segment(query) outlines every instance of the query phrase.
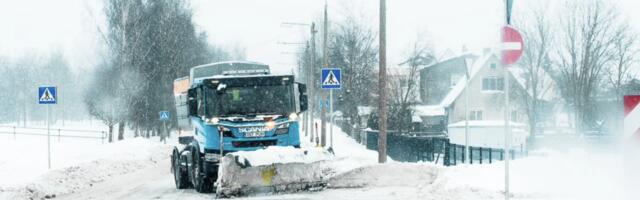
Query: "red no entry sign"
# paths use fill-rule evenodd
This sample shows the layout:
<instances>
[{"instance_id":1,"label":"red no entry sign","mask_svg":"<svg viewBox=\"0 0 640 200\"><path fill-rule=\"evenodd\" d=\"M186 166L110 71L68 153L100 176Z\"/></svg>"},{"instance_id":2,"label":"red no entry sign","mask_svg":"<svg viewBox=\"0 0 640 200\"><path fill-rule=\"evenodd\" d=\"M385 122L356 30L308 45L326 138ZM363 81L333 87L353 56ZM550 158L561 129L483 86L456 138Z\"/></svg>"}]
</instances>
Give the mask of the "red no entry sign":
<instances>
[{"instance_id":1,"label":"red no entry sign","mask_svg":"<svg viewBox=\"0 0 640 200\"><path fill-rule=\"evenodd\" d=\"M624 97L624 136L630 136L635 135L636 137L640 136L640 105L639 107L640 101L640 95L628 95Z\"/></svg>"},{"instance_id":2,"label":"red no entry sign","mask_svg":"<svg viewBox=\"0 0 640 200\"><path fill-rule=\"evenodd\" d=\"M509 26L504 26L502 30L502 61L504 65L510 65L516 63L521 56L524 48L523 40L519 32L515 29Z\"/></svg>"}]
</instances>

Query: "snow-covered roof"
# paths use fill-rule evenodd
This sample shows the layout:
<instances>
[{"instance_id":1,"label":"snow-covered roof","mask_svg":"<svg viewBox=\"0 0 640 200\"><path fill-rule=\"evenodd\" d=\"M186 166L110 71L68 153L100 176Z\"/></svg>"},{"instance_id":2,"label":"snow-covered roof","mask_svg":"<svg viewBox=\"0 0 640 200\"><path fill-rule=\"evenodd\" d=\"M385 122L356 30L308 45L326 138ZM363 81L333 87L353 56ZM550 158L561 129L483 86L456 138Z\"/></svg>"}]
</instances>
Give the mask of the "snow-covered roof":
<instances>
[{"instance_id":1,"label":"snow-covered roof","mask_svg":"<svg viewBox=\"0 0 640 200\"><path fill-rule=\"evenodd\" d=\"M460 58L467 58L472 57L475 55L469 52L465 52L465 53L456 56L452 55L447 55L449 56L444 57L438 61L425 66L418 69L420 70L432 67L442 63L445 62L455 59Z\"/></svg>"},{"instance_id":2,"label":"snow-covered roof","mask_svg":"<svg viewBox=\"0 0 640 200\"><path fill-rule=\"evenodd\" d=\"M468 124L470 126L480 127L499 126L504 126L504 120L470 120ZM465 125L465 120L450 124L449 123L448 127L464 127ZM511 121L509 123L510 126L520 126L524 127L526 125L524 124Z\"/></svg>"},{"instance_id":3,"label":"snow-covered roof","mask_svg":"<svg viewBox=\"0 0 640 200\"><path fill-rule=\"evenodd\" d=\"M462 92L464 90L465 86L466 77L462 76L455 85L450 91L443 99L440 104L440 106L445 107L449 107L457 98ZM473 64L470 68L470 75L469 79L471 80L490 59L490 58L494 56L494 54L492 53L488 53L484 55Z\"/></svg>"},{"instance_id":4,"label":"snow-covered roof","mask_svg":"<svg viewBox=\"0 0 640 200\"><path fill-rule=\"evenodd\" d=\"M412 118L412 122L417 123L421 123L422 121L423 120L419 117L421 116L413 115Z\"/></svg>"},{"instance_id":5,"label":"snow-covered roof","mask_svg":"<svg viewBox=\"0 0 640 200\"><path fill-rule=\"evenodd\" d=\"M415 111L414 116L441 116L445 115L445 108L439 105L416 105L411 108Z\"/></svg>"},{"instance_id":6,"label":"snow-covered roof","mask_svg":"<svg viewBox=\"0 0 640 200\"><path fill-rule=\"evenodd\" d=\"M542 75L542 80L543 86L539 94L541 99L547 101L551 101L557 97L558 93L557 87L555 82L550 76L550 75L543 70ZM440 106L445 107L449 107L457 98L464 91L466 78L465 76L462 76L455 85L443 99L440 104ZM492 52L484 55L474 63L471 67L470 80L474 78L477 74L496 53ZM520 84L522 88L526 88L525 85L526 83L525 76L526 78L525 69L517 65L512 65L514 66L508 68L508 70L514 79ZM528 90L529 95L532 96L531 91Z\"/></svg>"},{"instance_id":7,"label":"snow-covered roof","mask_svg":"<svg viewBox=\"0 0 640 200\"><path fill-rule=\"evenodd\" d=\"M373 111L373 107L369 106L357 106L358 115L360 116L372 114L370 113Z\"/></svg>"}]
</instances>

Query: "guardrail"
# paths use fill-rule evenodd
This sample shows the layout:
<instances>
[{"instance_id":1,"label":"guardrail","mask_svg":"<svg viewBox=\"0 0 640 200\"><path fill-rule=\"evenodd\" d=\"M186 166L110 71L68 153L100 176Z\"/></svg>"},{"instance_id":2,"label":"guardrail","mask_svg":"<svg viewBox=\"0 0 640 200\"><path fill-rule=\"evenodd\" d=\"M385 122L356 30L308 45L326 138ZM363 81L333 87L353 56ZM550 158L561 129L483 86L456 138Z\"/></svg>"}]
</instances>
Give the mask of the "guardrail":
<instances>
[{"instance_id":1,"label":"guardrail","mask_svg":"<svg viewBox=\"0 0 640 200\"><path fill-rule=\"evenodd\" d=\"M51 128L50 131L52 137L57 137L59 142L63 138L73 138L96 139L100 139L102 144L104 144L106 137L106 131L92 130L70 129L55 128ZM47 136L50 134L44 133L39 133L29 132L22 129L31 130L42 130L46 131L48 128L32 127L28 127L6 126L0 126L0 128L6 128L11 129L10 131L0 130L0 134L12 134L16 140L16 135L22 135L43 136ZM74 133L82 133L80 134L72 134Z\"/></svg>"}]
</instances>

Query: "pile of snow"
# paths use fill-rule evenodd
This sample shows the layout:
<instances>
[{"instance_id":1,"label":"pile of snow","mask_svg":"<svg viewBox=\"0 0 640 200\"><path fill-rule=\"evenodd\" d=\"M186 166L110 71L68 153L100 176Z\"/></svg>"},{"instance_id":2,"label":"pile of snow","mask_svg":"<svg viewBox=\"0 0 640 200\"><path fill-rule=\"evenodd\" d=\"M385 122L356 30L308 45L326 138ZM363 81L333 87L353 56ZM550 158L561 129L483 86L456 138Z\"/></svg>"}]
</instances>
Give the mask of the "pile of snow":
<instances>
[{"instance_id":1,"label":"pile of snow","mask_svg":"<svg viewBox=\"0 0 640 200\"><path fill-rule=\"evenodd\" d=\"M407 187L414 187L422 185L429 185L435 180L440 172L444 168L431 164L403 163L391 163L389 164L380 164L361 167L333 177L329 182L329 188L347 188L370 187L384 187L388 186Z\"/></svg>"},{"instance_id":2,"label":"pile of snow","mask_svg":"<svg viewBox=\"0 0 640 200\"><path fill-rule=\"evenodd\" d=\"M334 176L329 183L329 189L310 196L310 199L465 199L504 199L504 162L496 162L492 164L470 165L464 164L451 167L447 167L426 163L406 163L390 162L392 163L370 165L362 167ZM566 153L547 150L526 158L513 160L510 166L510 192L513 199L635 199L639 193L634 187L640 183L639 174L635 173L640 165L637 158L638 154L630 155L625 155L597 152L589 152L578 148ZM631 158L636 155L636 159ZM341 195L350 195L346 197Z\"/></svg>"},{"instance_id":3,"label":"pile of snow","mask_svg":"<svg viewBox=\"0 0 640 200\"><path fill-rule=\"evenodd\" d=\"M415 115L420 116L444 116L445 114L445 109L443 106L437 105L414 105L416 106L412 106L412 108L415 112Z\"/></svg>"},{"instance_id":4,"label":"pile of snow","mask_svg":"<svg viewBox=\"0 0 640 200\"><path fill-rule=\"evenodd\" d=\"M341 130L342 129L338 126L333 125L333 151L336 157L335 161L331 163L334 170L338 173L343 173L361 167L370 165L374 165L378 163L378 155L377 151L373 151L368 149L363 145L359 143L354 139ZM330 143L330 138L329 130L327 130L327 145L331 144ZM327 129L331 128L331 124L327 122ZM387 157L387 161L392 162L394 161L391 158Z\"/></svg>"},{"instance_id":5,"label":"pile of snow","mask_svg":"<svg viewBox=\"0 0 640 200\"><path fill-rule=\"evenodd\" d=\"M275 146L271 146L267 148L254 151L243 151L231 153L231 154L236 155L238 159L245 160L249 162L251 166L255 166L266 165L277 163L291 163L295 162L306 163L310 163L323 160L328 160L334 157L331 153L320 148L300 149L292 147Z\"/></svg>"},{"instance_id":6,"label":"pile of snow","mask_svg":"<svg viewBox=\"0 0 640 200\"><path fill-rule=\"evenodd\" d=\"M30 139L23 137L19 140L12 140L0 139L1 156L0 167L0 199L30 199L51 198L65 194L73 193L87 188L116 176L130 173L144 168L160 161L166 160L171 152L170 146L142 138L130 139L111 144L103 145L88 141L66 139L59 143L52 142L52 159L53 169L47 170L46 143L46 137L36 136ZM20 153L8 153L17 151Z\"/></svg>"}]
</instances>

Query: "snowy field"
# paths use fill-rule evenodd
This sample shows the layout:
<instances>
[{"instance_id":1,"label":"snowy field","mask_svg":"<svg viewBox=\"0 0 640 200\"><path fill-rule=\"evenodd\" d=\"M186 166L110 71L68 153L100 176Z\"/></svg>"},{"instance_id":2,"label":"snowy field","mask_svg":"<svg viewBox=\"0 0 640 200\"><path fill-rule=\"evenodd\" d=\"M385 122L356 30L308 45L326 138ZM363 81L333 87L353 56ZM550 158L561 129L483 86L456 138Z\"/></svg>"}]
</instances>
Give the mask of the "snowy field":
<instances>
[{"instance_id":1,"label":"snowy field","mask_svg":"<svg viewBox=\"0 0 640 200\"><path fill-rule=\"evenodd\" d=\"M170 146L157 142L157 138L147 139L128 139L111 144L101 144L99 140L62 138L61 142L52 138L52 170L47 170L46 149L46 136L19 136L15 139L10 135L0 135L0 199L21 199L54 197L60 199L214 199L215 194L199 194L192 190L175 190L169 164ZM401 163L392 161L386 164L377 164L377 153L366 149L335 127L334 147L336 155L335 170L339 173L330 179L328 188L322 191L247 197L239 199L504 199L504 162L497 162L492 164L445 167L428 163ZM564 151L546 150L532 152L529 157L511 161L511 190L513 199L634 199L639 194L634 187L640 184L637 171L640 167L637 154L618 152L634 152L618 150L602 152L579 148ZM79 124L77 128L100 130L105 127ZM304 148L316 148L307 143Z\"/></svg>"}]
</instances>

